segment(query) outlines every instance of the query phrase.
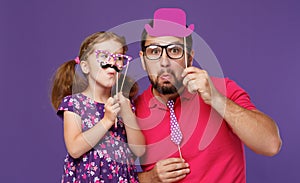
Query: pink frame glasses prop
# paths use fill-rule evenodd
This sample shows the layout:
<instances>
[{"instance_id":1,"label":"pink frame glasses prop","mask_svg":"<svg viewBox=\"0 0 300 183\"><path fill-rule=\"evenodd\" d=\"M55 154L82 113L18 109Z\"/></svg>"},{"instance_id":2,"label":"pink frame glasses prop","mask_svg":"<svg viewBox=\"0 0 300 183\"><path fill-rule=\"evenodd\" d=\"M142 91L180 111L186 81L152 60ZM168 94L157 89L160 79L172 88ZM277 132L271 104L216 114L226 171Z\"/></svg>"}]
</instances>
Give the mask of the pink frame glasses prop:
<instances>
[{"instance_id":1,"label":"pink frame glasses prop","mask_svg":"<svg viewBox=\"0 0 300 183\"><path fill-rule=\"evenodd\" d=\"M118 72L122 71L129 63L132 59L132 57L127 55L119 54L114 54L109 52L105 50L97 50L95 51L96 57L97 62L99 62L101 67L103 68L107 68L109 67L113 68ZM114 62L115 63L111 64L111 58L113 58Z\"/></svg>"}]
</instances>

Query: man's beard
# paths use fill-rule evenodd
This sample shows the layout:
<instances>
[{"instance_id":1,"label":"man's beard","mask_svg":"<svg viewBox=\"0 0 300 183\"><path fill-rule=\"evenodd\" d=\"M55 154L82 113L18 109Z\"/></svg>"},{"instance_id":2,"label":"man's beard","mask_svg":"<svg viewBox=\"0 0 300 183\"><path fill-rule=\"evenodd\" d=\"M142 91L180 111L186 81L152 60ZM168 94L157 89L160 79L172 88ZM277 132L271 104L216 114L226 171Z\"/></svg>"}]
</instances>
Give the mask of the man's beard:
<instances>
[{"instance_id":1,"label":"man's beard","mask_svg":"<svg viewBox=\"0 0 300 183\"><path fill-rule=\"evenodd\" d=\"M165 82L161 84L158 83L159 77L165 72L161 71L160 71L155 81L148 76L149 79L154 89L155 89L160 93L164 95L170 94L174 94L178 93L178 89L179 89L183 86L182 81L179 81L175 76L174 72L170 70L167 70L167 73L171 74L173 77L175 81L175 83L173 84L168 81ZM171 84L171 86L165 86L165 84Z\"/></svg>"}]
</instances>

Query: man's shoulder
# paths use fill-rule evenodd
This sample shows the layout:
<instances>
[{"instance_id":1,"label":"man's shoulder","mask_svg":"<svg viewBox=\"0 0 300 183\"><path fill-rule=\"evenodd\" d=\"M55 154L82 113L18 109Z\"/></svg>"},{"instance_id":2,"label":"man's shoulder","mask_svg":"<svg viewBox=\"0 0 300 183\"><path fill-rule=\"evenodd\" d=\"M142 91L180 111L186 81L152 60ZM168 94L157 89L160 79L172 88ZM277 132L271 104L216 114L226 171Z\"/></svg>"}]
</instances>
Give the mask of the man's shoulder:
<instances>
[{"instance_id":1,"label":"man's shoulder","mask_svg":"<svg viewBox=\"0 0 300 183\"><path fill-rule=\"evenodd\" d=\"M234 93L239 90L242 90L242 88L233 80L227 77L222 77L224 78L218 77L210 77L216 89L224 95L228 97L229 97Z\"/></svg>"},{"instance_id":2,"label":"man's shoulder","mask_svg":"<svg viewBox=\"0 0 300 183\"><path fill-rule=\"evenodd\" d=\"M228 78L224 78L223 76L223 78L219 77L210 77L211 80L216 88L222 91L226 91L226 89L227 85L230 80Z\"/></svg>"},{"instance_id":3,"label":"man's shoulder","mask_svg":"<svg viewBox=\"0 0 300 183\"><path fill-rule=\"evenodd\" d=\"M144 103L149 100L149 99L151 95L151 86L150 86L140 94L138 95L134 101L134 102L136 106L139 105L143 104Z\"/></svg>"},{"instance_id":4,"label":"man's shoulder","mask_svg":"<svg viewBox=\"0 0 300 183\"><path fill-rule=\"evenodd\" d=\"M227 77L220 77L210 76L210 78L212 81L212 82L216 83L225 82L225 83L233 81L234 80L232 80Z\"/></svg>"},{"instance_id":5,"label":"man's shoulder","mask_svg":"<svg viewBox=\"0 0 300 183\"><path fill-rule=\"evenodd\" d=\"M214 85L219 86L231 87L233 85L237 85L237 83L233 80L227 77L217 77L211 76L210 78Z\"/></svg>"}]
</instances>

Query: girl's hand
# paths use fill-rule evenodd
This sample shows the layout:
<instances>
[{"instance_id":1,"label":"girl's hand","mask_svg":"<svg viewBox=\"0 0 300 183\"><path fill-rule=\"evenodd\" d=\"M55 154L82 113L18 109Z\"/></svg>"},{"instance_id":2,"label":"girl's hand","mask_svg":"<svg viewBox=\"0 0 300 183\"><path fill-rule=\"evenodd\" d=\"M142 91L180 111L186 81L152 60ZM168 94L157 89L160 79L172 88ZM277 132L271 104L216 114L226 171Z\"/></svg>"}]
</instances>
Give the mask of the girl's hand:
<instances>
[{"instance_id":1,"label":"girl's hand","mask_svg":"<svg viewBox=\"0 0 300 183\"><path fill-rule=\"evenodd\" d=\"M127 114L127 116L129 112L132 113L130 100L127 98L123 96L122 92L119 92L118 94L114 96L115 100L119 103L120 107L120 111L119 112L120 116L123 116Z\"/></svg>"},{"instance_id":2,"label":"girl's hand","mask_svg":"<svg viewBox=\"0 0 300 183\"><path fill-rule=\"evenodd\" d=\"M112 122L112 124L114 123L121 108L120 109L120 105L117 101L117 100L111 97L107 100L107 101L104 107L105 109L105 111L103 119L104 119L108 120Z\"/></svg>"}]
</instances>

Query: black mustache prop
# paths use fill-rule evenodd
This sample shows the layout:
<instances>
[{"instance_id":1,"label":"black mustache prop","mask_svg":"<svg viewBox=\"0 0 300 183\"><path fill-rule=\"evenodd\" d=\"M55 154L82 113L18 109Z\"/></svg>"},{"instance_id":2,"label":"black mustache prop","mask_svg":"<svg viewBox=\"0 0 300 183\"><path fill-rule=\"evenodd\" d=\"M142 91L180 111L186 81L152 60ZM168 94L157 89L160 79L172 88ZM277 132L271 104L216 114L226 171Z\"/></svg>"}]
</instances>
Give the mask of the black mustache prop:
<instances>
[{"instance_id":1,"label":"black mustache prop","mask_svg":"<svg viewBox=\"0 0 300 183\"><path fill-rule=\"evenodd\" d=\"M110 64L103 62L101 62L100 65L103 69L109 68L113 68L116 72L120 72L121 71L116 65Z\"/></svg>"}]
</instances>

